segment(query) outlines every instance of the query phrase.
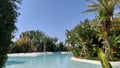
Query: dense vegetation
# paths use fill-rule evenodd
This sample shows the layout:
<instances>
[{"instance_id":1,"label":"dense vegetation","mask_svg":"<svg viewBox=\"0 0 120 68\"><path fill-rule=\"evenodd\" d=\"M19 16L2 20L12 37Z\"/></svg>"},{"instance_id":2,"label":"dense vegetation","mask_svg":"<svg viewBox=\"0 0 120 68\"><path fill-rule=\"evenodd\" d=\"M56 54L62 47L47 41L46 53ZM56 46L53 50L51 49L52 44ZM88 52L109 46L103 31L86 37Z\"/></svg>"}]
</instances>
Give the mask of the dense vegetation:
<instances>
[{"instance_id":1,"label":"dense vegetation","mask_svg":"<svg viewBox=\"0 0 120 68\"><path fill-rule=\"evenodd\" d=\"M7 55L9 48L10 42L11 44L11 40L13 37L13 33L16 28L15 24L17 20L17 16L18 18L19 13L17 12L18 8L16 5L16 4L21 2L21 0L0 0L0 68L1 68L5 66L5 62L7 59Z\"/></svg>"},{"instance_id":2,"label":"dense vegetation","mask_svg":"<svg viewBox=\"0 0 120 68\"><path fill-rule=\"evenodd\" d=\"M93 4L86 5L88 6L88 9L83 13L90 12L95 12L96 14L96 15L95 19L90 21L86 19L85 20L81 22L71 30L66 30L66 34L67 38L66 42L70 44L71 44L71 49L75 57L80 58L85 58L98 57L102 64L103 68L112 68L109 62L108 63L109 59L111 61L119 60L120 54L120 27L119 29L120 23L119 14L117 13L115 13L116 8L120 6L120 0L98 0L94 2L95 1L89 0L87 0ZM118 10L120 8L116 9Z\"/></svg>"},{"instance_id":3,"label":"dense vegetation","mask_svg":"<svg viewBox=\"0 0 120 68\"><path fill-rule=\"evenodd\" d=\"M87 58L91 59L89 58L94 57L96 58L97 56L97 47L99 47L103 49L105 53L104 47L105 49L104 45L105 47L105 43L103 39L103 34L101 33L102 29L97 22L97 20L93 20L91 21L87 19L83 20L85 21L82 21L72 29L70 30L66 30L66 34L67 38L66 42L70 44L71 46L71 50L72 50L75 57L80 58ZM111 45L111 49L114 51L112 51L114 58L114 60L118 60L120 56L120 34L119 36L120 30L116 30L118 31L111 31L111 34L109 38Z\"/></svg>"},{"instance_id":4,"label":"dense vegetation","mask_svg":"<svg viewBox=\"0 0 120 68\"><path fill-rule=\"evenodd\" d=\"M22 33L19 38L20 39L16 40L17 41L12 43L14 44L11 44L10 48L11 46L11 48L9 52L10 53L19 53L34 52L44 52L48 51L53 52L63 51L67 51L67 46L65 46L63 42L57 43L58 39L59 38L54 37L56 38L53 38L44 34L42 31L37 31L39 30L35 31L31 30L32 31L27 31Z\"/></svg>"}]
</instances>

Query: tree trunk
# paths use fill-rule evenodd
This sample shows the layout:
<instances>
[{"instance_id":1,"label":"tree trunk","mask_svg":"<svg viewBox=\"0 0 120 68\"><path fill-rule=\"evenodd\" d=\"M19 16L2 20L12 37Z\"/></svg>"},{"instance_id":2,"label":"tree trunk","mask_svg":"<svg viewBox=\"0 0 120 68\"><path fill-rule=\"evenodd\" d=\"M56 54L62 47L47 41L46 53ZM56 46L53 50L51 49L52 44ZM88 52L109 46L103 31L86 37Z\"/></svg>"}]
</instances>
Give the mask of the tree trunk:
<instances>
[{"instance_id":1,"label":"tree trunk","mask_svg":"<svg viewBox=\"0 0 120 68\"><path fill-rule=\"evenodd\" d=\"M46 43L44 42L43 52L46 52Z\"/></svg>"},{"instance_id":2,"label":"tree trunk","mask_svg":"<svg viewBox=\"0 0 120 68\"><path fill-rule=\"evenodd\" d=\"M90 57L89 56L88 51L86 47L86 45L83 45L82 49L81 50L81 54L86 58Z\"/></svg>"},{"instance_id":3,"label":"tree trunk","mask_svg":"<svg viewBox=\"0 0 120 68\"><path fill-rule=\"evenodd\" d=\"M106 57L110 60L113 60L113 56L112 55L110 45L111 47L110 42L108 38L110 33L110 27L109 25L107 29L106 24L106 23L102 21L101 20L102 30L103 38L106 44L105 49L105 53Z\"/></svg>"},{"instance_id":4,"label":"tree trunk","mask_svg":"<svg viewBox=\"0 0 120 68\"><path fill-rule=\"evenodd\" d=\"M103 68L112 68L112 66L107 59L101 48L97 48L97 51L98 57L101 63L102 67Z\"/></svg>"}]
</instances>

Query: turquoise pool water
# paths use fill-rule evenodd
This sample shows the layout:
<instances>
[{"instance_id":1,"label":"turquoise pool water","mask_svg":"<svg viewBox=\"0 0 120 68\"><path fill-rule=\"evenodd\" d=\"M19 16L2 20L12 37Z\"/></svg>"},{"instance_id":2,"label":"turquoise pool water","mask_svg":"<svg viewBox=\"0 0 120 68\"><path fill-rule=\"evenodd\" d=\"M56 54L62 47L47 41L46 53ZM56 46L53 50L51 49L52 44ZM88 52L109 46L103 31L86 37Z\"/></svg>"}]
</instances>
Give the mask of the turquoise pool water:
<instances>
[{"instance_id":1,"label":"turquoise pool water","mask_svg":"<svg viewBox=\"0 0 120 68\"><path fill-rule=\"evenodd\" d=\"M71 60L70 58L72 57L72 54L67 54L56 53L47 55L42 55L35 57L9 57L7 63L6 64L6 68L103 68L99 65L90 64L86 63L83 63ZM120 68L120 67L113 67L116 68Z\"/></svg>"}]
</instances>

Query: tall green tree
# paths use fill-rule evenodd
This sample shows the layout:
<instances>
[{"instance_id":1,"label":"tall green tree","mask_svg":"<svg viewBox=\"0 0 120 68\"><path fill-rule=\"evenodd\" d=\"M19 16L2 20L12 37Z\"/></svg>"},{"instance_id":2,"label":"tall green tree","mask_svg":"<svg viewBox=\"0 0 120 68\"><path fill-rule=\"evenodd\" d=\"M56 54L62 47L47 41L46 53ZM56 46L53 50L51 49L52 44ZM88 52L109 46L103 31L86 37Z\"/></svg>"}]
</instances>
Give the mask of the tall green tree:
<instances>
[{"instance_id":1,"label":"tall green tree","mask_svg":"<svg viewBox=\"0 0 120 68\"><path fill-rule=\"evenodd\" d=\"M92 0L87 0L93 4L86 5L88 6L88 10L84 11L87 12L93 12L97 13L97 17L99 20L100 25L101 23L102 30L103 38L106 44L105 49L105 53L108 59L111 60L113 59L113 57L110 50L111 46L110 48L111 45L109 39L110 34L111 30L111 28L114 26L111 26L115 23L114 22L113 16L114 18L114 12L117 6L118 7L120 4L120 0L97 0L97 2L95 2ZM106 66L108 64L106 61ZM106 67L103 66L103 68L107 68ZM112 68L110 66L108 68ZM100 60L102 61L101 58ZM101 52L97 52L99 53ZM97 54L99 55L101 54ZM105 60L105 57L104 58Z\"/></svg>"},{"instance_id":2,"label":"tall green tree","mask_svg":"<svg viewBox=\"0 0 120 68\"><path fill-rule=\"evenodd\" d=\"M48 37L48 39L46 43L46 51L52 51L50 52L58 51L57 44L56 43L58 40L58 38L54 38Z\"/></svg>"},{"instance_id":3,"label":"tall green tree","mask_svg":"<svg viewBox=\"0 0 120 68\"><path fill-rule=\"evenodd\" d=\"M97 53L92 50L94 47L93 45L95 44L99 44L99 41L97 39L99 38L95 35L99 32L96 31L100 29L98 28L96 28L96 24L97 24L95 20L95 22L93 21L89 21L88 19L84 19L86 20L82 21L73 28L73 29L66 32L67 39L66 42L70 44L71 44L71 50L72 50L74 55L76 56L74 57L84 58L82 57L89 58L87 57L92 56L93 53Z\"/></svg>"},{"instance_id":4,"label":"tall green tree","mask_svg":"<svg viewBox=\"0 0 120 68\"><path fill-rule=\"evenodd\" d=\"M113 18L114 16L114 12L117 6L118 7L120 4L120 0L97 0L97 2L95 2L92 0L87 0L93 4L86 5L88 6L88 10L84 11L87 12L93 12L97 13L97 16L99 20L100 25L101 23L102 30L103 38L107 45L106 48L105 54L110 54L108 53L110 50L110 46L111 46L110 42L108 38L110 36L111 28L112 28L114 23L115 23Z\"/></svg>"},{"instance_id":5,"label":"tall green tree","mask_svg":"<svg viewBox=\"0 0 120 68\"><path fill-rule=\"evenodd\" d=\"M41 44L43 40L42 37L46 35L41 31L35 30L37 31L31 30L31 31L27 31L22 33L21 36L25 36L29 37L31 42L30 41L30 45L32 49L32 51L42 51L41 48L42 50L42 46L39 44ZM39 47L39 48L38 49L38 47Z\"/></svg>"},{"instance_id":6,"label":"tall green tree","mask_svg":"<svg viewBox=\"0 0 120 68\"><path fill-rule=\"evenodd\" d=\"M56 38L49 37L51 36L46 35L41 31L35 30L37 31L33 30L28 31L24 32L23 32L20 36L18 40L11 45L11 50L10 51L15 53L16 51L17 53L20 52L18 53L23 52L38 52L49 51L53 51L51 52L56 51L57 51L58 47L57 49L57 44L56 43L58 40L58 38L54 37Z\"/></svg>"},{"instance_id":7,"label":"tall green tree","mask_svg":"<svg viewBox=\"0 0 120 68\"><path fill-rule=\"evenodd\" d=\"M15 23L17 22L17 18L19 14L17 11L18 11L17 3L19 3L20 5L21 1L22 0L0 0L0 68L4 67L5 65L5 63L7 59L7 55L9 48L10 42L11 44L11 40L13 37L13 33L16 28Z\"/></svg>"}]
</instances>

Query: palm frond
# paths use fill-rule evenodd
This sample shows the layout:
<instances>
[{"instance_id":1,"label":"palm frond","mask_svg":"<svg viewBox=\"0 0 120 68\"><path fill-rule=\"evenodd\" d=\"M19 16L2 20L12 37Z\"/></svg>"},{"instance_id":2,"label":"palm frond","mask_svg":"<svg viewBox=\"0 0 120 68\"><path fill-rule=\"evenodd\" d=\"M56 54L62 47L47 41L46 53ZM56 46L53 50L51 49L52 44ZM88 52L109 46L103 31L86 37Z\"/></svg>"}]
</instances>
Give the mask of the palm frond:
<instances>
[{"instance_id":1,"label":"palm frond","mask_svg":"<svg viewBox=\"0 0 120 68\"><path fill-rule=\"evenodd\" d=\"M120 40L115 43L118 44L120 43L120 42Z\"/></svg>"},{"instance_id":2,"label":"palm frond","mask_svg":"<svg viewBox=\"0 0 120 68\"><path fill-rule=\"evenodd\" d=\"M81 13L93 12L97 12L96 9L88 9L84 11Z\"/></svg>"},{"instance_id":3,"label":"palm frond","mask_svg":"<svg viewBox=\"0 0 120 68\"><path fill-rule=\"evenodd\" d=\"M98 4L92 0L86 0L89 2L94 4Z\"/></svg>"},{"instance_id":4,"label":"palm frond","mask_svg":"<svg viewBox=\"0 0 120 68\"><path fill-rule=\"evenodd\" d=\"M92 0L86 0L88 1L92 4L89 4L85 5L89 8L82 13L91 12L99 12L100 10L104 10L104 7L99 3L95 2Z\"/></svg>"},{"instance_id":5,"label":"palm frond","mask_svg":"<svg viewBox=\"0 0 120 68\"><path fill-rule=\"evenodd\" d=\"M120 36L117 36L114 41L116 44L120 43Z\"/></svg>"},{"instance_id":6,"label":"palm frond","mask_svg":"<svg viewBox=\"0 0 120 68\"><path fill-rule=\"evenodd\" d=\"M102 6L106 6L106 5L108 1L109 0L98 0L98 1Z\"/></svg>"}]
</instances>

